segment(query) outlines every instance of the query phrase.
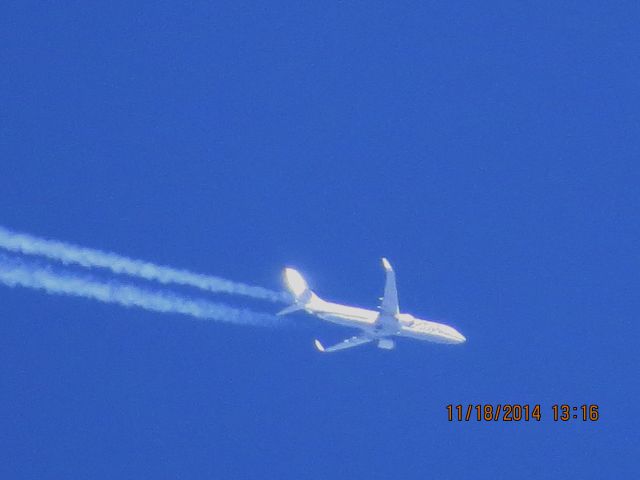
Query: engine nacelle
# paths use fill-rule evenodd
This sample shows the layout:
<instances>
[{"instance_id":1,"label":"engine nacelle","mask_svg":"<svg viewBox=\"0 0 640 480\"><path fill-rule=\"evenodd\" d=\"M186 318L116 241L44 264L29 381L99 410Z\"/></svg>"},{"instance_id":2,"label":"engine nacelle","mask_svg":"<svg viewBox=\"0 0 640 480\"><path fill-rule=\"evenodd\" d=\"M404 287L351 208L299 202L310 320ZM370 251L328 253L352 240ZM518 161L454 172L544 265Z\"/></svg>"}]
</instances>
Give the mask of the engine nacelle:
<instances>
[{"instance_id":1,"label":"engine nacelle","mask_svg":"<svg viewBox=\"0 0 640 480\"><path fill-rule=\"evenodd\" d=\"M409 326L413 325L415 321L415 317L414 317L410 314L398 314L396 317L401 325L404 326Z\"/></svg>"}]
</instances>

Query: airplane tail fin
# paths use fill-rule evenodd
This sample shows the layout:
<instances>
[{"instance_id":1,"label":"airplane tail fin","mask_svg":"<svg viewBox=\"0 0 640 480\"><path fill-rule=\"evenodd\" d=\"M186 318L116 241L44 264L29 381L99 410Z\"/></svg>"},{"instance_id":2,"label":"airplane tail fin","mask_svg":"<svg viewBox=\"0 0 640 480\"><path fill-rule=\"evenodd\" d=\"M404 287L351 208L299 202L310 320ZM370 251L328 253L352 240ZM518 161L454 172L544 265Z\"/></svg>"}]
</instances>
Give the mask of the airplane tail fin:
<instances>
[{"instance_id":1,"label":"airplane tail fin","mask_svg":"<svg viewBox=\"0 0 640 480\"><path fill-rule=\"evenodd\" d=\"M285 268L284 273L284 277L285 283L294 300L294 304L278 312L278 315L285 315L300 310L308 310L312 302L319 300L316 294L310 290L306 282L300 273L294 269L290 268Z\"/></svg>"}]
</instances>

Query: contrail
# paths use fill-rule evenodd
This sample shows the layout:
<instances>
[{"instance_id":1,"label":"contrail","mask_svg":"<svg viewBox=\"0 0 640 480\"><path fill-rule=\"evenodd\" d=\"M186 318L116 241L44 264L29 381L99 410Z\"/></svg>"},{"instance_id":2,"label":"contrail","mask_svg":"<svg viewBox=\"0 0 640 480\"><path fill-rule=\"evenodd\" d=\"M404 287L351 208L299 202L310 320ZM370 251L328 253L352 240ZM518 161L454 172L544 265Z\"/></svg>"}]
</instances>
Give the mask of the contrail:
<instances>
[{"instance_id":1,"label":"contrail","mask_svg":"<svg viewBox=\"0 0 640 480\"><path fill-rule=\"evenodd\" d=\"M118 304L127 307L136 307L156 312L184 314L195 318L222 321L238 324L267 326L282 323L276 316L244 309L238 309L208 301L192 299L175 294L149 290L118 282L101 282L91 278L74 274L56 272L51 269L28 264L20 260L0 255L0 283L10 287L20 286L44 291L50 294L68 295L92 299L107 303Z\"/></svg>"},{"instance_id":2,"label":"contrail","mask_svg":"<svg viewBox=\"0 0 640 480\"><path fill-rule=\"evenodd\" d=\"M0 226L0 248L27 255L38 255L67 264L74 264L90 268L103 268L108 269L117 274L122 274L158 282L164 284L177 284L199 288L207 291L241 295L274 302L287 302L288 298L286 293L272 291L261 287L248 285L223 279L218 277L195 273L180 269L176 269L130 258L113 253L77 246L63 242L39 238L26 234L13 232Z\"/></svg>"}]
</instances>

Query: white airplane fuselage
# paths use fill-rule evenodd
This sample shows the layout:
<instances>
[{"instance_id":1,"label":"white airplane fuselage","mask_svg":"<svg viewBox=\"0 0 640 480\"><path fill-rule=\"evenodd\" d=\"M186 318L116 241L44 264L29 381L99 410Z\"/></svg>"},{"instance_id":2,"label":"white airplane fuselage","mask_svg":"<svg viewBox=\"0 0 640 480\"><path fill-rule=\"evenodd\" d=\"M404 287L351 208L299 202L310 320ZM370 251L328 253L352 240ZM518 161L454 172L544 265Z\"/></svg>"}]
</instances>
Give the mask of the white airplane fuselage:
<instances>
[{"instance_id":1,"label":"white airplane fuselage","mask_svg":"<svg viewBox=\"0 0 640 480\"><path fill-rule=\"evenodd\" d=\"M325 301L315 297L305 310L320 318L333 323L349 327L357 327L373 338L387 337L394 335L438 343L454 344L466 342L466 338L454 328L444 324L416 318L409 314L399 313L394 316L386 315L382 312Z\"/></svg>"}]
</instances>

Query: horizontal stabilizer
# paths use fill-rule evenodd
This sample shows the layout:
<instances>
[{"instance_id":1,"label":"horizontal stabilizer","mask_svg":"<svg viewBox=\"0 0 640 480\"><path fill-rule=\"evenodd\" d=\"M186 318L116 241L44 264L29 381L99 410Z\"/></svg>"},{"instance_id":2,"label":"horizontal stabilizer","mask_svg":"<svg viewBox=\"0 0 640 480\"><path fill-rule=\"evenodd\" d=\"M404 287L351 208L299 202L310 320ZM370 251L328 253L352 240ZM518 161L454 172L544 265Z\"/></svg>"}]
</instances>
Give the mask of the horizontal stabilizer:
<instances>
[{"instance_id":1,"label":"horizontal stabilizer","mask_svg":"<svg viewBox=\"0 0 640 480\"><path fill-rule=\"evenodd\" d=\"M278 316L289 314L304 309L303 305L294 304L290 306L285 308L278 312L277 313Z\"/></svg>"}]
</instances>

